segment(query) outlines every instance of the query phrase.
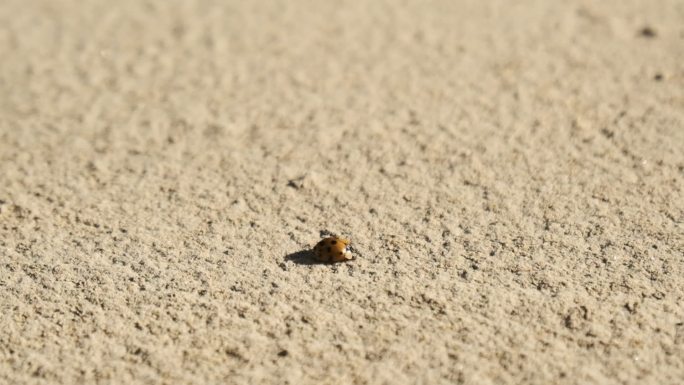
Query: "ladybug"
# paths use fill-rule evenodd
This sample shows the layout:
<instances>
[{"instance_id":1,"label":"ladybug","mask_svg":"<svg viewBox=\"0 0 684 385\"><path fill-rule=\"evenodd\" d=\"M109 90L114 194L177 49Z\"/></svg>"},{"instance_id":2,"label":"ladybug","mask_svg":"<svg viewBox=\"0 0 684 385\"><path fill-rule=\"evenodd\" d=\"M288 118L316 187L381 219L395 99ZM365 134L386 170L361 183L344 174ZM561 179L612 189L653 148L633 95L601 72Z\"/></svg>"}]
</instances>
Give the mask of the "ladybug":
<instances>
[{"instance_id":1,"label":"ladybug","mask_svg":"<svg viewBox=\"0 0 684 385\"><path fill-rule=\"evenodd\" d=\"M323 239L315 245L313 249L316 260L323 262L340 262L353 259L351 252L347 248L351 242L350 240L336 236L331 236Z\"/></svg>"}]
</instances>

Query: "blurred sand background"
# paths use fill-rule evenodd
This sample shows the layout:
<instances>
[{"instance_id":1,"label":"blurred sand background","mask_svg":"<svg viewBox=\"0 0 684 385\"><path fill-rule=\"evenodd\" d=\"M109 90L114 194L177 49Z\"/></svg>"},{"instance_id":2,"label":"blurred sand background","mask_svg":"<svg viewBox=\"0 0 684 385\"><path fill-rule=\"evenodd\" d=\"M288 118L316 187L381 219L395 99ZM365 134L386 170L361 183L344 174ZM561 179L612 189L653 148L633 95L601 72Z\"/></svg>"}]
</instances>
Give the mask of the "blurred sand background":
<instances>
[{"instance_id":1,"label":"blurred sand background","mask_svg":"<svg viewBox=\"0 0 684 385\"><path fill-rule=\"evenodd\" d=\"M681 384L684 377L684 200L684 1L664 1L214 1L2 0L0 10L0 384L438 384ZM357 259L343 265L312 264L306 252L326 230L352 237Z\"/></svg>"}]
</instances>

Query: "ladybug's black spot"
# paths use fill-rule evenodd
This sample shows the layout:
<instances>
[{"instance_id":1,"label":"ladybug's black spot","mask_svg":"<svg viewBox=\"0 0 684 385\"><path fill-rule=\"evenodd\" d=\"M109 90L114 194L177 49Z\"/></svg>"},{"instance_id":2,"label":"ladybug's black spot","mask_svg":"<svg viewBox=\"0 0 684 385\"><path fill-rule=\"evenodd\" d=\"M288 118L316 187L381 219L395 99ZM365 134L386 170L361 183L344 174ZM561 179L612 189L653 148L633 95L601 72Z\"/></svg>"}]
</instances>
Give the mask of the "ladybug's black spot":
<instances>
[{"instance_id":1,"label":"ladybug's black spot","mask_svg":"<svg viewBox=\"0 0 684 385\"><path fill-rule=\"evenodd\" d=\"M332 249L331 246L328 246L327 248L327 252L330 253Z\"/></svg>"},{"instance_id":2,"label":"ladybug's black spot","mask_svg":"<svg viewBox=\"0 0 684 385\"><path fill-rule=\"evenodd\" d=\"M336 240L332 240L331 243L333 245L334 245L338 242Z\"/></svg>"},{"instance_id":3,"label":"ladybug's black spot","mask_svg":"<svg viewBox=\"0 0 684 385\"><path fill-rule=\"evenodd\" d=\"M341 251L337 254L340 256L344 255L343 254L343 252Z\"/></svg>"}]
</instances>

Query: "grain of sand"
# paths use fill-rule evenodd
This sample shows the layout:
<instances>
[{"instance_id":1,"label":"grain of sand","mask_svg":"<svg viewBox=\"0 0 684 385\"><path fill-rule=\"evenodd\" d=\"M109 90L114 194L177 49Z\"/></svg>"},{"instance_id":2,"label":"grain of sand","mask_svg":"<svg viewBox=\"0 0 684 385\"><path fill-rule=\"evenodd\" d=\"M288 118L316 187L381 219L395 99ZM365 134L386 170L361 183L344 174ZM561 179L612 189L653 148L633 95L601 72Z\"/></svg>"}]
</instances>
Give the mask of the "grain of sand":
<instances>
[{"instance_id":1,"label":"grain of sand","mask_svg":"<svg viewBox=\"0 0 684 385\"><path fill-rule=\"evenodd\" d=\"M272 1L2 0L0 14L0 384L405 384L681 384L684 377L684 200L684 3L676 0L650 1ZM314 264L306 252L327 231L351 237L357 259L347 264Z\"/></svg>"}]
</instances>

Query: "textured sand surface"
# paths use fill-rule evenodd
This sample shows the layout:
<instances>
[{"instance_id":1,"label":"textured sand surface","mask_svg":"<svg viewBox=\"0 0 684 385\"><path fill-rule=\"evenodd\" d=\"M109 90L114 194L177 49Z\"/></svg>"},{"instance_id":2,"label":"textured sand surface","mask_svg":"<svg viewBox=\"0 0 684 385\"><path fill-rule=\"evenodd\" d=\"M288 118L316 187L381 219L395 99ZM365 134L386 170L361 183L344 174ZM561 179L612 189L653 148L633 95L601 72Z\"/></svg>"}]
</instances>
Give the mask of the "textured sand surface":
<instances>
[{"instance_id":1,"label":"textured sand surface","mask_svg":"<svg viewBox=\"0 0 684 385\"><path fill-rule=\"evenodd\" d=\"M0 384L217 384L221 383L356 384L681 384L684 377L684 1L664 1L216 1L2 0L0 10ZM352 237L356 260L342 265L313 264L306 251L327 231Z\"/></svg>"}]
</instances>

